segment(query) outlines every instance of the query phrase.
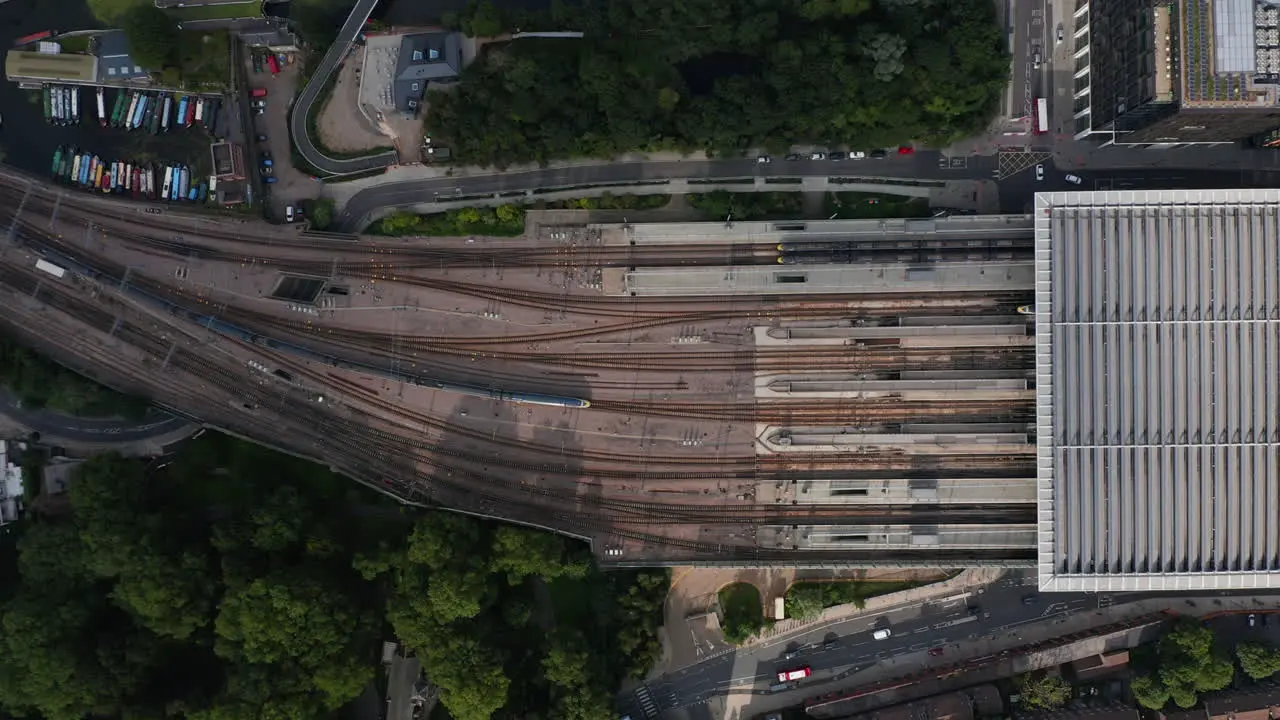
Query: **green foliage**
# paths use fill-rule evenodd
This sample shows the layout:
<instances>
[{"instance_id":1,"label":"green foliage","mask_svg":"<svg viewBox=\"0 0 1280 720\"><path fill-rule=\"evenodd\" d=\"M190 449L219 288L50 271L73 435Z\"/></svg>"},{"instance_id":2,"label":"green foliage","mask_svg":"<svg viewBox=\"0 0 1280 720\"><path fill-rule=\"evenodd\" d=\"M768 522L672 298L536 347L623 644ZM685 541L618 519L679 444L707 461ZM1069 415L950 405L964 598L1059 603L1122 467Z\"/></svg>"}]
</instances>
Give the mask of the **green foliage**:
<instances>
[{"instance_id":1,"label":"green foliage","mask_svg":"<svg viewBox=\"0 0 1280 720\"><path fill-rule=\"evenodd\" d=\"M738 220L750 220L776 218L794 218L800 216L803 206L803 195L799 193L779 192L737 193L721 190L717 190L709 193L696 193L687 195L686 200L689 205L703 212L709 219L722 220L728 217Z\"/></svg>"},{"instance_id":2,"label":"green foliage","mask_svg":"<svg viewBox=\"0 0 1280 720\"><path fill-rule=\"evenodd\" d=\"M646 210L662 208L669 204L670 195L638 195L630 194L614 195L608 192L603 192L599 197L586 197L545 203L547 208L556 209L615 210Z\"/></svg>"},{"instance_id":3,"label":"green foliage","mask_svg":"<svg viewBox=\"0 0 1280 720\"><path fill-rule=\"evenodd\" d=\"M785 596L785 606L788 617L792 617L805 619L815 617L825 608L848 604L852 604L860 608L864 607L867 598L897 592L917 586L921 583L889 581L842 581L826 583L806 582L795 583L789 587Z\"/></svg>"},{"instance_id":4,"label":"green foliage","mask_svg":"<svg viewBox=\"0 0 1280 720\"><path fill-rule=\"evenodd\" d=\"M727 586L719 591L718 595L721 613L722 629L728 641L735 644L742 643L764 626L764 619L762 601L758 590L752 585L745 583L735 583Z\"/></svg>"},{"instance_id":5,"label":"green foliage","mask_svg":"<svg viewBox=\"0 0 1280 720\"><path fill-rule=\"evenodd\" d=\"M1173 628L1160 638L1157 645L1157 666L1155 674L1136 677L1134 684L1134 697L1144 706L1153 709L1160 709L1170 700L1183 709L1195 706L1199 693L1222 689L1230 684L1234 676L1234 665L1215 648L1215 637L1213 631L1199 621L1189 618L1181 618Z\"/></svg>"},{"instance_id":6,"label":"green foliage","mask_svg":"<svg viewBox=\"0 0 1280 720\"><path fill-rule=\"evenodd\" d=\"M176 57L179 46L179 34L175 20L152 3L137 5L122 16L122 28L128 38L131 56L148 71L157 72L172 64Z\"/></svg>"},{"instance_id":7,"label":"green foliage","mask_svg":"<svg viewBox=\"0 0 1280 720\"><path fill-rule=\"evenodd\" d=\"M153 5L154 3L149 0L88 0L88 6L95 17L106 26L118 26L121 18L134 8L144 4Z\"/></svg>"},{"instance_id":8,"label":"green foliage","mask_svg":"<svg viewBox=\"0 0 1280 720\"><path fill-rule=\"evenodd\" d=\"M290 19L301 37L311 48L323 50L333 43L345 17L345 13L349 11L349 5L344 9L343 3L332 0L295 0L290 9Z\"/></svg>"},{"instance_id":9,"label":"green foliage","mask_svg":"<svg viewBox=\"0 0 1280 720\"><path fill-rule=\"evenodd\" d=\"M110 454L80 465L68 490L72 513L58 522L36 521L25 529L0 599L0 716L39 716L53 720L93 717L184 717L194 720L322 720L356 696L373 680L382 619L420 656L450 715L459 720L486 720L508 706L532 716L592 720L609 716L612 692L624 675L643 675L661 649L656 639L669 578L665 572L602 572L592 566L584 549L564 538L447 513L405 514L317 466L211 433L188 445L174 463L160 470Z\"/></svg>"},{"instance_id":10,"label":"green foliage","mask_svg":"<svg viewBox=\"0 0 1280 720\"><path fill-rule=\"evenodd\" d=\"M334 200L328 198L302 200L301 204L312 228L316 230L325 230L330 227L333 221L335 206Z\"/></svg>"},{"instance_id":11,"label":"green foliage","mask_svg":"<svg viewBox=\"0 0 1280 720\"><path fill-rule=\"evenodd\" d=\"M1262 680L1270 677L1280 671L1280 648L1261 643L1241 643L1236 648L1236 654L1242 670L1251 678L1255 680Z\"/></svg>"},{"instance_id":12,"label":"green foliage","mask_svg":"<svg viewBox=\"0 0 1280 720\"><path fill-rule=\"evenodd\" d=\"M506 30L507 21L500 9L495 6L491 0L469 0L467 6L453 18L460 30L469 37L494 37Z\"/></svg>"},{"instance_id":13,"label":"green foliage","mask_svg":"<svg viewBox=\"0 0 1280 720\"><path fill-rule=\"evenodd\" d=\"M494 208L462 208L425 216L404 212L395 212L374 223L367 232L388 236L456 236L477 235L500 236L518 236L524 233L524 209L516 205L505 204Z\"/></svg>"},{"instance_id":14,"label":"green foliage","mask_svg":"<svg viewBox=\"0 0 1280 720\"><path fill-rule=\"evenodd\" d=\"M931 213L928 199L879 193L843 192L839 193L827 193L825 197L825 216L835 215L839 219L905 218L918 217L930 217Z\"/></svg>"},{"instance_id":15,"label":"green foliage","mask_svg":"<svg viewBox=\"0 0 1280 720\"><path fill-rule=\"evenodd\" d=\"M1037 672L1025 674L1015 679L1015 684L1021 696L1021 704L1025 709L1035 711L1051 711L1065 706L1072 696L1072 687L1060 676Z\"/></svg>"},{"instance_id":16,"label":"green foliage","mask_svg":"<svg viewBox=\"0 0 1280 720\"><path fill-rule=\"evenodd\" d=\"M189 90L221 90L229 86L231 81L229 64L230 36L226 31L201 32L197 31L182 31L177 59L182 87Z\"/></svg>"},{"instance_id":17,"label":"green foliage","mask_svg":"<svg viewBox=\"0 0 1280 720\"><path fill-rule=\"evenodd\" d=\"M586 34L581 40L520 41L486 48L486 53L464 71L458 87L429 93L427 127L461 162L500 166L575 156L605 157L639 149L703 149L720 154L736 154L751 148L782 148L807 143L881 148L913 139L936 145L982 130L995 112L1008 79L1008 62L993 6L984 0L926 3L857 0L691 0L673 5L665 0L636 0L628 3L590 4L568 10L564 4L518 18L521 29L579 29ZM464 31L480 35L517 23L480 3L457 17Z\"/></svg>"},{"instance_id":18,"label":"green foliage","mask_svg":"<svg viewBox=\"0 0 1280 720\"><path fill-rule=\"evenodd\" d=\"M0 384L18 396L27 408L48 408L64 413L87 417L98 417L116 415L135 420L144 417L149 406L147 400L117 393L58 365L52 361L27 349L5 334L0 333Z\"/></svg>"}]
</instances>

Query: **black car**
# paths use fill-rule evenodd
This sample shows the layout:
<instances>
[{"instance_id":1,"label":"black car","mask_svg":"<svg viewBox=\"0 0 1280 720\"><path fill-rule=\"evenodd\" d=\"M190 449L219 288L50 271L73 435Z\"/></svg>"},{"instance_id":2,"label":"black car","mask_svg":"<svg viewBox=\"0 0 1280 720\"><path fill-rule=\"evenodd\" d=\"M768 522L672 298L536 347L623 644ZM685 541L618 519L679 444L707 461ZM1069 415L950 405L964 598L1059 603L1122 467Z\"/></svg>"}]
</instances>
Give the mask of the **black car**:
<instances>
[{"instance_id":1,"label":"black car","mask_svg":"<svg viewBox=\"0 0 1280 720\"><path fill-rule=\"evenodd\" d=\"M838 638L830 638L825 641L823 646L824 650L831 650L836 647L838 642Z\"/></svg>"},{"instance_id":2,"label":"black car","mask_svg":"<svg viewBox=\"0 0 1280 720\"><path fill-rule=\"evenodd\" d=\"M272 155L270 151L263 151L259 153L262 160L272 160Z\"/></svg>"},{"instance_id":3,"label":"black car","mask_svg":"<svg viewBox=\"0 0 1280 720\"><path fill-rule=\"evenodd\" d=\"M870 155L871 158L879 159L883 159L887 157L887 152L883 149L876 149L871 152Z\"/></svg>"},{"instance_id":4,"label":"black car","mask_svg":"<svg viewBox=\"0 0 1280 720\"><path fill-rule=\"evenodd\" d=\"M828 155L828 159L834 161L840 161L844 160L848 158L848 152L838 151L836 152L832 152Z\"/></svg>"}]
</instances>

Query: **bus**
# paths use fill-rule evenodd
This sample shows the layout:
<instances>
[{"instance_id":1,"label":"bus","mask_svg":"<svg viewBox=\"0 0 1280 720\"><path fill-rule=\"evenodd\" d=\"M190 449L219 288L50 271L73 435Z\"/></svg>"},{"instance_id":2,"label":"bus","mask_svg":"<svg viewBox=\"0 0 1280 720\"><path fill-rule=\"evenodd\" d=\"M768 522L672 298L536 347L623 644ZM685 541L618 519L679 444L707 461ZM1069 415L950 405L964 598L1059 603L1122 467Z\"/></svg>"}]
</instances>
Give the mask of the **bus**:
<instances>
[{"instance_id":1,"label":"bus","mask_svg":"<svg viewBox=\"0 0 1280 720\"><path fill-rule=\"evenodd\" d=\"M36 268L57 278L63 278L65 275L65 269L59 266L41 259L38 259L36 263Z\"/></svg>"},{"instance_id":2,"label":"bus","mask_svg":"<svg viewBox=\"0 0 1280 720\"><path fill-rule=\"evenodd\" d=\"M1035 134L1046 134L1049 130L1048 106L1046 98L1039 98L1037 101L1035 117Z\"/></svg>"}]
</instances>

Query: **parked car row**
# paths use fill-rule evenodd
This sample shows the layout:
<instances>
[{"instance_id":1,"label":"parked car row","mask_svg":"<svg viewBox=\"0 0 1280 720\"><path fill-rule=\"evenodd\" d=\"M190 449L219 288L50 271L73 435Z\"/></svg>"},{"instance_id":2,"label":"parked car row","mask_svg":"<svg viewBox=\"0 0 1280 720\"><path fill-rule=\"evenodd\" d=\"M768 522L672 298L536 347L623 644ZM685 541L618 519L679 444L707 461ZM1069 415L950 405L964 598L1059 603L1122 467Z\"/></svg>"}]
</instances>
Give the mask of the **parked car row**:
<instances>
[{"instance_id":1,"label":"parked car row","mask_svg":"<svg viewBox=\"0 0 1280 720\"><path fill-rule=\"evenodd\" d=\"M864 159L869 157L875 159L885 159L889 153L886 149L876 149L869 151L815 151L808 153L790 153L783 157L784 161L792 162L805 160L814 161L821 161L825 160L836 161ZM908 146L902 146L897 149L897 155L906 156L915 153L915 148ZM767 164L773 162L773 158L768 155L761 155L757 157L757 164Z\"/></svg>"}]
</instances>

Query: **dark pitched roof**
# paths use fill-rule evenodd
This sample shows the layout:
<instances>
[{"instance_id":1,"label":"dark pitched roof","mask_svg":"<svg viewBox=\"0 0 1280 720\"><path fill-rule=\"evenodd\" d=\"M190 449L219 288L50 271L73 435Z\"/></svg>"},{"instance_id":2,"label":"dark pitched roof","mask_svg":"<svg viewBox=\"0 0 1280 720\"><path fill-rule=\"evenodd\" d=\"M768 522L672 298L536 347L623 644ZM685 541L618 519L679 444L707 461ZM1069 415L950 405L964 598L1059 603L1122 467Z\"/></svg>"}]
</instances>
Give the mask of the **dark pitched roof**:
<instances>
[{"instance_id":1,"label":"dark pitched roof","mask_svg":"<svg viewBox=\"0 0 1280 720\"><path fill-rule=\"evenodd\" d=\"M462 70L461 39L459 33L447 32L436 32L403 36L401 43L393 85L394 100L397 108L406 112L415 112L429 82L448 82L456 79Z\"/></svg>"},{"instance_id":2,"label":"dark pitched roof","mask_svg":"<svg viewBox=\"0 0 1280 720\"><path fill-rule=\"evenodd\" d=\"M131 56L127 36L123 31L116 30L97 35L97 55L99 59L99 73L103 81L130 79L147 76L147 70L138 65Z\"/></svg>"}]
</instances>

